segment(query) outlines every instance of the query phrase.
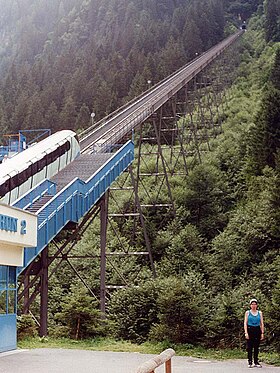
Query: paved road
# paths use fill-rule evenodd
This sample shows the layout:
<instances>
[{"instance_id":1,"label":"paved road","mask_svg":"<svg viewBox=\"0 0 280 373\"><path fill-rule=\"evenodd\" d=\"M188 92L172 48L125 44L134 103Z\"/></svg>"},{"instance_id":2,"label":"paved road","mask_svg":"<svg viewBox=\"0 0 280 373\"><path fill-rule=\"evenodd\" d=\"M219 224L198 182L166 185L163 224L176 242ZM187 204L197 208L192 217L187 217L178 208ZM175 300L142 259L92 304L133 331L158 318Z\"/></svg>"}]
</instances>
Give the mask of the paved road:
<instances>
[{"instance_id":1,"label":"paved road","mask_svg":"<svg viewBox=\"0 0 280 373\"><path fill-rule=\"evenodd\" d=\"M19 350L9 353L0 353L0 372L3 373L98 373L135 373L140 364L150 359L153 355L147 355L136 353L101 352L97 351L55 349L34 349L30 350ZM244 373L244 371L256 372L257 368L252 369L248 369L245 360L214 361L185 357L175 356L172 360L172 373ZM280 367L275 367L264 365L261 371L263 373L280 373ZM156 369L156 373L164 373L164 366Z\"/></svg>"}]
</instances>

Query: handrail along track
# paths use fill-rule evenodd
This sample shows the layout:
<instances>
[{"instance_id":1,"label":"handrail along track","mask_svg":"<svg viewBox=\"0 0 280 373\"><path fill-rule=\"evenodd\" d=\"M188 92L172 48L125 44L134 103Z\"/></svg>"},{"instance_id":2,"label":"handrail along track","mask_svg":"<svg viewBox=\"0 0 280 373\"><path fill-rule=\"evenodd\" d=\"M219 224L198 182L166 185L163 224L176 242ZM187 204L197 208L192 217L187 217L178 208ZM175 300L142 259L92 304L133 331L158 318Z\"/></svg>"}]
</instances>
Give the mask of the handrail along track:
<instances>
[{"instance_id":1,"label":"handrail along track","mask_svg":"<svg viewBox=\"0 0 280 373\"><path fill-rule=\"evenodd\" d=\"M188 83L196 75L242 35L244 31L240 30L227 38L172 74L152 88L101 120L80 134L81 153L89 153L106 151L109 146L115 144L128 134L141 123L148 118L166 102L171 97Z\"/></svg>"}]
</instances>

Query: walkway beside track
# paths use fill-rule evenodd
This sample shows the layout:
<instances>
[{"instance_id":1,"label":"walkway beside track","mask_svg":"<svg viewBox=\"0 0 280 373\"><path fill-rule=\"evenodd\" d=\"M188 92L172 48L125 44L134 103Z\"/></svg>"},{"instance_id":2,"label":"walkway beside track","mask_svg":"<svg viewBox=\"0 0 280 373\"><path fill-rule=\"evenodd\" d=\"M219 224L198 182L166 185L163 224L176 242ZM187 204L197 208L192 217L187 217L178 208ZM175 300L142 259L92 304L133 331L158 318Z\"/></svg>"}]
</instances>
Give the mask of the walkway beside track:
<instances>
[{"instance_id":1,"label":"walkway beside track","mask_svg":"<svg viewBox=\"0 0 280 373\"><path fill-rule=\"evenodd\" d=\"M68 165L62 170L53 177L51 179L52 182L56 183L57 187L57 193L61 190L73 180L77 177L85 182L93 175L112 157L112 153L101 153L97 154L93 154L87 155L81 154L78 158Z\"/></svg>"},{"instance_id":2,"label":"walkway beside track","mask_svg":"<svg viewBox=\"0 0 280 373\"><path fill-rule=\"evenodd\" d=\"M18 269L18 273L22 272L51 241L69 222L77 223L96 203L110 187L110 186L128 167L132 162L134 158L134 145L130 140L119 150L115 153L110 153L86 155L82 155L60 172L50 180L45 180L27 193L13 204L13 206L26 210L34 212L38 217L38 242L36 248L26 248L24 251L24 266Z\"/></svg>"},{"instance_id":3,"label":"walkway beside track","mask_svg":"<svg viewBox=\"0 0 280 373\"><path fill-rule=\"evenodd\" d=\"M82 153L91 153L94 151L100 151L109 148L120 141L121 139L146 120L168 101L172 97L205 68L241 37L245 30L238 30L235 34L231 35L202 54L151 88L125 105L93 125L80 134L79 137Z\"/></svg>"}]
</instances>

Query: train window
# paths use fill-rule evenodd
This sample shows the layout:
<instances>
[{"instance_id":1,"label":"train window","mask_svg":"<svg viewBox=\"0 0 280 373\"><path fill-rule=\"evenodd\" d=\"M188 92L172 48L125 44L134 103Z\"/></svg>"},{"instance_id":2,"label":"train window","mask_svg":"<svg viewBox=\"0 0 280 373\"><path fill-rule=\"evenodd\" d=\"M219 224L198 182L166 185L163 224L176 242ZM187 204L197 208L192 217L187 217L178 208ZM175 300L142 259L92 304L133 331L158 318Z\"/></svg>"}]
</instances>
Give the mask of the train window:
<instances>
[{"instance_id":1,"label":"train window","mask_svg":"<svg viewBox=\"0 0 280 373\"><path fill-rule=\"evenodd\" d=\"M52 152L52 159L53 163L56 159L58 159L60 155L60 148L57 148L56 150Z\"/></svg>"},{"instance_id":2,"label":"train window","mask_svg":"<svg viewBox=\"0 0 280 373\"><path fill-rule=\"evenodd\" d=\"M60 145L58 149L59 153L59 157L63 155L64 154L63 145Z\"/></svg>"},{"instance_id":3,"label":"train window","mask_svg":"<svg viewBox=\"0 0 280 373\"><path fill-rule=\"evenodd\" d=\"M11 190L19 186L18 174L14 175L14 176L10 178L10 188Z\"/></svg>"},{"instance_id":4,"label":"train window","mask_svg":"<svg viewBox=\"0 0 280 373\"><path fill-rule=\"evenodd\" d=\"M66 143L66 151L69 151L70 147L70 143L68 140Z\"/></svg>"},{"instance_id":5,"label":"train window","mask_svg":"<svg viewBox=\"0 0 280 373\"><path fill-rule=\"evenodd\" d=\"M0 186L0 197L6 196L5 195L9 190L9 179L7 180L3 183Z\"/></svg>"},{"instance_id":6,"label":"train window","mask_svg":"<svg viewBox=\"0 0 280 373\"><path fill-rule=\"evenodd\" d=\"M45 167L47 163L47 159L44 157L38 161L38 171L40 171Z\"/></svg>"},{"instance_id":7,"label":"train window","mask_svg":"<svg viewBox=\"0 0 280 373\"><path fill-rule=\"evenodd\" d=\"M38 169L37 162L36 162L32 164L31 167L32 176L36 174Z\"/></svg>"},{"instance_id":8,"label":"train window","mask_svg":"<svg viewBox=\"0 0 280 373\"><path fill-rule=\"evenodd\" d=\"M52 163L52 153L50 153L46 155L47 165L48 165Z\"/></svg>"},{"instance_id":9,"label":"train window","mask_svg":"<svg viewBox=\"0 0 280 373\"><path fill-rule=\"evenodd\" d=\"M24 170L18 174L18 181L19 185L23 184L27 179L28 178L27 175L27 170Z\"/></svg>"},{"instance_id":10,"label":"train window","mask_svg":"<svg viewBox=\"0 0 280 373\"><path fill-rule=\"evenodd\" d=\"M67 143L64 143L61 147L62 151L61 149L63 155L64 154L67 152Z\"/></svg>"},{"instance_id":11,"label":"train window","mask_svg":"<svg viewBox=\"0 0 280 373\"><path fill-rule=\"evenodd\" d=\"M60 152L60 156L62 156L67 150L67 143L64 143L60 145L59 148Z\"/></svg>"},{"instance_id":12,"label":"train window","mask_svg":"<svg viewBox=\"0 0 280 373\"><path fill-rule=\"evenodd\" d=\"M31 177L32 175L32 165L30 165L26 170L26 175L27 179Z\"/></svg>"}]
</instances>

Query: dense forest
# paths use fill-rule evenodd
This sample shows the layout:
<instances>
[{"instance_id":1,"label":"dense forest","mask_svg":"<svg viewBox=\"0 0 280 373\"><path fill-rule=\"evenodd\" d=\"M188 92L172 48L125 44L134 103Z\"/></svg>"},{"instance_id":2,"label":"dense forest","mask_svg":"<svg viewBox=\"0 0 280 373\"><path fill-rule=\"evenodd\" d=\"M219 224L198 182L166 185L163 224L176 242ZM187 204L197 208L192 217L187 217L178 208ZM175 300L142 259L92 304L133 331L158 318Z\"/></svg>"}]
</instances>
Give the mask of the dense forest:
<instances>
[{"instance_id":1,"label":"dense forest","mask_svg":"<svg viewBox=\"0 0 280 373\"><path fill-rule=\"evenodd\" d=\"M109 0L0 0L0 131L6 133L23 129L50 128L54 131L64 128L79 130L88 126L91 111L99 119L148 88L148 80L154 84L235 30L244 19L249 23L248 31L243 38L242 56L237 79L230 91L230 99L224 112L223 133L211 141L211 150L190 171L187 178L177 178L173 186L176 208L176 219L169 217L163 225L157 215L147 216L158 277L153 281L149 265L136 258L126 264L125 272L132 280L135 271L141 272L138 287L130 287L113 292L108 302L108 320L101 319L98 302L91 294L99 291L99 261L80 260L77 267L90 286L91 292L83 286L68 266L63 266L50 282L49 321L51 335L84 338L107 335L139 342L149 339L157 341L167 340L172 343L199 344L209 347L240 347L243 340L242 320L248 301L253 296L258 298L265 315L266 333L265 349L280 349L280 318L277 310L280 303L280 272L279 268L280 218L280 53L277 47L280 40L280 0ZM98 227L94 222L75 250L81 256L90 251L98 255ZM117 226L123 242L129 246L130 238L130 224ZM119 244L112 233L108 238L110 248L117 248ZM113 271L107 274L109 282L118 283ZM139 250L144 252L143 242L139 242ZM125 209L127 202L123 199L121 208Z\"/></svg>"},{"instance_id":2,"label":"dense forest","mask_svg":"<svg viewBox=\"0 0 280 373\"><path fill-rule=\"evenodd\" d=\"M0 109L1 117L0 128L1 132L13 131L29 128L50 128L54 130L65 128L80 129L88 126L91 111L95 113L98 120L150 86L147 82L156 83L200 53L223 39L225 26L229 29L227 17L233 17L237 25L241 18L246 19L257 7L257 2L239 1L205 0L181 0L141 1L123 0L119 1L75 0L34 1L30 0L10 1L1 0L0 37L0 70L1 74L0 85ZM229 10L225 16L224 6Z\"/></svg>"}]
</instances>

